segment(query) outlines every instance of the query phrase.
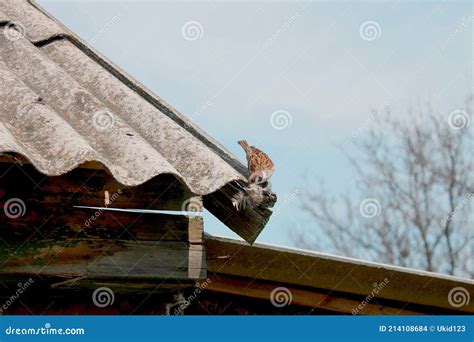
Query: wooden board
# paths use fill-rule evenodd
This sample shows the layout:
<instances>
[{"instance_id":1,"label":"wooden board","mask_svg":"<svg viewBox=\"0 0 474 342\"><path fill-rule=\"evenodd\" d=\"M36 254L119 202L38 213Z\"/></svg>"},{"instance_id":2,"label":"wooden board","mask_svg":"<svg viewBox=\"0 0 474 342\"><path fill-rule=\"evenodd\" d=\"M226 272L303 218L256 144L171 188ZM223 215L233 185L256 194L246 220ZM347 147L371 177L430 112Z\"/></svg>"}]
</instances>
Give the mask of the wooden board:
<instances>
[{"instance_id":1,"label":"wooden board","mask_svg":"<svg viewBox=\"0 0 474 342\"><path fill-rule=\"evenodd\" d=\"M402 309L403 303L398 307L391 307L386 305L378 304L376 299L362 306L361 303L364 299L363 297L356 299L339 296L336 292L330 293L314 289L310 290L289 286L284 288L288 297L280 298L281 302L276 302L283 307L285 302L289 305L297 305L333 311L346 314L352 314L354 309L361 305L361 309L356 312L360 315L412 315L421 314L421 312ZM211 281L208 286L207 290L232 294L270 301L273 291L283 284L272 283L253 279L238 278L219 275L213 275L209 277Z\"/></svg>"},{"instance_id":2,"label":"wooden board","mask_svg":"<svg viewBox=\"0 0 474 342\"><path fill-rule=\"evenodd\" d=\"M103 170L77 169L65 175L56 177L47 177L41 174L30 165L22 165L0 162L0 207L6 210L0 210L1 239L10 243L20 242L27 239L32 241L48 239L58 241L71 238L94 238L132 240L178 241L202 244L203 221L201 216L177 215L123 211L109 211L101 207L127 209L145 209L149 208L174 211L186 210L186 203L193 200L193 210L202 210L200 200L187 191L174 177L163 175L141 186L133 188L125 188L118 183ZM100 208L96 209L78 208L77 206L91 206ZM16 211L8 203L16 204Z\"/></svg>"},{"instance_id":3,"label":"wooden board","mask_svg":"<svg viewBox=\"0 0 474 342\"><path fill-rule=\"evenodd\" d=\"M26 275L37 276L52 276L69 278L82 277L89 279L170 279L202 279L206 277L205 252L203 246L176 242L119 241L100 239L70 239L61 243L44 241L21 251L21 253L11 253L3 257L0 263L0 276Z\"/></svg>"},{"instance_id":4,"label":"wooden board","mask_svg":"<svg viewBox=\"0 0 474 342\"><path fill-rule=\"evenodd\" d=\"M21 242L27 239L34 241L48 239L59 241L69 238L94 238L155 241L178 241L198 244L202 243L203 229L203 220L201 216L193 216L115 211L99 209L69 208L59 206L43 205L26 201L24 216L16 218L8 218L2 210L0 214L0 226L2 230L0 237L10 243ZM0 208L6 203L0 199Z\"/></svg>"},{"instance_id":5,"label":"wooden board","mask_svg":"<svg viewBox=\"0 0 474 342\"><path fill-rule=\"evenodd\" d=\"M204 207L222 222L249 243L253 244L263 229L264 229L272 214L271 210L261 208L247 209L238 212L232 204L232 199L239 189L235 184L228 184L216 192L203 197L204 203Z\"/></svg>"},{"instance_id":6,"label":"wooden board","mask_svg":"<svg viewBox=\"0 0 474 342\"><path fill-rule=\"evenodd\" d=\"M455 308L449 303L448 296L450 290L456 287L461 287L474 294L474 281L432 273L363 261L307 251L286 249L274 246L262 245L249 246L245 243L238 241L224 238L208 237L205 241L206 250L208 257L207 267L210 273L230 275L283 284L334 291L365 297L374 291L382 283L387 284L377 294L378 298L434 308L434 313L447 311L461 313L474 313L474 306L471 304Z\"/></svg>"}]
</instances>

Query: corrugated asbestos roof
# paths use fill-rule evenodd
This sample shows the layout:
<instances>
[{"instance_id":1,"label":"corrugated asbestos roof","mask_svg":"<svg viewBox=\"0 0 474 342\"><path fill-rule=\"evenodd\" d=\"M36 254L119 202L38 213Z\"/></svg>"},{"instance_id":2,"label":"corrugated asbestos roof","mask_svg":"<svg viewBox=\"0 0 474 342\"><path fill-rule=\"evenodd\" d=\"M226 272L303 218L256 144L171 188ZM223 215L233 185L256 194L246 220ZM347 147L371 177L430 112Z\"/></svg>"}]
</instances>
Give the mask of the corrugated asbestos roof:
<instances>
[{"instance_id":1,"label":"corrugated asbestos roof","mask_svg":"<svg viewBox=\"0 0 474 342\"><path fill-rule=\"evenodd\" d=\"M235 157L171 107L117 67L108 61L32 2L25 0L0 0L0 100L0 152L17 152L29 159L41 173L52 176L65 173L87 161L98 161L104 164L119 182L128 186L137 186L162 173L173 173L196 194L207 195L234 181L244 179L245 168Z\"/></svg>"}]
</instances>

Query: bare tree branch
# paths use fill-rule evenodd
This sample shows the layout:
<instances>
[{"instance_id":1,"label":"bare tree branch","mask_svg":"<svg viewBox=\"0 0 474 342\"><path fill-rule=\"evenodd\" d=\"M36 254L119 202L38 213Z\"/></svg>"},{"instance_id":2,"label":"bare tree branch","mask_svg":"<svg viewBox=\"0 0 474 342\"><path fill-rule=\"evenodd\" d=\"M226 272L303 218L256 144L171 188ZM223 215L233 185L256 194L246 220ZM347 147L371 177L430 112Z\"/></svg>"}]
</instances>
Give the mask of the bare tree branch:
<instances>
[{"instance_id":1,"label":"bare tree branch","mask_svg":"<svg viewBox=\"0 0 474 342\"><path fill-rule=\"evenodd\" d=\"M409 120L394 120L389 110L383 119L376 117L372 128L362 136L354 137L354 146L340 147L356 174L356 195L343 194L334 199L323 186L307 193L302 204L302 209L315 223L321 238L317 241L325 241L332 251L344 255L456 275L472 277L473 272L470 260L474 241L473 216L474 183L472 174L474 141L471 127L457 129L448 123L448 115L436 113L429 103L425 108L412 111ZM359 212L359 205L363 199L375 199L380 205L377 214L369 217ZM300 232L292 237L300 247L309 248L322 245L308 237L306 232ZM473 97L469 95L464 111L471 118Z\"/></svg>"}]
</instances>

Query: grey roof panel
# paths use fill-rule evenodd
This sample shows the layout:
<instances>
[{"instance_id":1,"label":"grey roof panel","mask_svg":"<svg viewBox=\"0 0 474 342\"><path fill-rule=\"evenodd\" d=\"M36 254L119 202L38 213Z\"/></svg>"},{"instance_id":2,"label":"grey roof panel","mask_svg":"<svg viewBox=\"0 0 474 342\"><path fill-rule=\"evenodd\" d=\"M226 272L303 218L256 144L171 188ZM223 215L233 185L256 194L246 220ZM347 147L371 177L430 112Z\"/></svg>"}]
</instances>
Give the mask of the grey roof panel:
<instances>
[{"instance_id":1,"label":"grey roof panel","mask_svg":"<svg viewBox=\"0 0 474 342\"><path fill-rule=\"evenodd\" d=\"M231 180L241 179L241 175L199 140L192 135L184 128L153 106L86 55L67 40L61 40L48 45L42 49L47 56L76 80L82 86L93 94L105 105L157 150L176 168L182 177L196 193L204 194L215 191Z\"/></svg>"},{"instance_id":2,"label":"grey roof panel","mask_svg":"<svg viewBox=\"0 0 474 342\"><path fill-rule=\"evenodd\" d=\"M49 18L28 1L22 0L0 0L0 21L8 21L16 24L20 34L25 35L30 41L35 42L45 40L53 36L64 34L67 32L55 22Z\"/></svg>"},{"instance_id":3,"label":"grey roof panel","mask_svg":"<svg viewBox=\"0 0 474 342\"><path fill-rule=\"evenodd\" d=\"M17 152L29 158L41 172L53 175L64 173L83 161L99 159L90 146L85 142L83 138L68 125L48 106L39 101L39 96L25 85L7 66L0 58L0 78L2 85L2 90L0 94L0 150ZM60 159L61 163L53 162Z\"/></svg>"},{"instance_id":4,"label":"grey roof panel","mask_svg":"<svg viewBox=\"0 0 474 342\"><path fill-rule=\"evenodd\" d=\"M6 108L14 103L16 107L9 110L9 115L35 117L36 126L28 126L29 130L35 132L35 139L29 139L28 148L15 152L24 153L43 173L50 175L64 173L87 160L101 161L121 183L131 186L140 184L162 173L172 173L181 179L194 193L203 195L211 193L233 180L242 179L242 175L180 125L165 115L67 40L57 40L40 49L23 37L11 38L5 34L0 36L0 41L3 76L13 78L18 86L13 86L5 81L0 102L2 108ZM15 131L15 136L21 146L28 135L20 135ZM53 120L57 124L54 129L48 126ZM5 129L14 128L8 121ZM38 160L50 160L45 165ZM57 154L57 149L62 149L63 154ZM43 144L45 140L50 140L48 145ZM43 100L35 105L38 98Z\"/></svg>"},{"instance_id":5,"label":"grey roof panel","mask_svg":"<svg viewBox=\"0 0 474 342\"><path fill-rule=\"evenodd\" d=\"M49 118L56 116L56 121L62 123L63 129L57 128L53 137L48 127L49 121L34 118L38 126L25 127L24 121L21 125L28 131L35 131L38 139L28 141L32 150L41 151L50 160L48 168L41 170L51 176L69 171L74 162L76 166L83 162L85 157L94 158L103 163L121 183L132 186L140 184L161 173L173 173L181 178L181 176L164 157L149 144L125 122L92 94L81 86L61 68L42 54L40 50L24 39L11 41L0 35L0 54L7 68L24 84L21 88L15 87L2 91L4 101L0 102L1 108L8 108L14 98L17 113L9 111L9 115L20 115L24 118L37 116L37 106L30 107L40 97L43 104L52 109L47 111ZM78 142L78 150L87 151L80 146L85 140L85 146L90 146L92 153L66 155L63 159L49 153L52 146L72 146ZM80 141L66 133L72 130L82 137ZM41 142L51 136L51 144L47 146ZM28 97L22 96L23 93L30 93ZM14 135L18 139L27 137ZM5 98L4 95L16 92ZM11 127L7 121L6 128ZM21 145L25 141L20 140Z\"/></svg>"}]
</instances>

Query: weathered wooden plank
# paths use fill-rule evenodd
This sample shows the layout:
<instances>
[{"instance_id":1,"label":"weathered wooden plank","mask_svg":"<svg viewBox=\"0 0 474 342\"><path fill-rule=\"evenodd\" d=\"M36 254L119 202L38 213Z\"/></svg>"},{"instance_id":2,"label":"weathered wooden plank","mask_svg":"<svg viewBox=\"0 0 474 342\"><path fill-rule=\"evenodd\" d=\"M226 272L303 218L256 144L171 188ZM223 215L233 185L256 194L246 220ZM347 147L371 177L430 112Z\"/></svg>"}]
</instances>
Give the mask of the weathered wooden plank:
<instances>
[{"instance_id":1,"label":"weathered wooden plank","mask_svg":"<svg viewBox=\"0 0 474 342\"><path fill-rule=\"evenodd\" d=\"M190 279L125 279L121 278L113 279L94 279L72 278L67 279L63 278L43 276L34 277L16 276L9 277L1 275L0 298L0 315L95 315L126 314L141 315L145 314L158 315L166 315L166 306L177 301L173 296L178 292L184 293L193 288L196 280ZM113 293L106 305L100 307L96 305L94 298L99 298L93 294L99 288L108 288L106 292ZM17 292L21 287L22 293Z\"/></svg>"},{"instance_id":2,"label":"weathered wooden plank","mask_svg":"<svg viewBox=\"0 0 474 342\"><path fill-rule=\"evenodd\" d=\"M201 244L203 227L202 218L176 215L117 211L110 211L103 209L84 209L75 206L88 206L129 209L140 209L147 208L178 211L185 210L202 211L202 205L197 205L201 200L190 193L172 176L164 175L152 180L141 186L133 188L124 188L103 170L77 169L63 176L46 177L35 170L32 166L0 162L0 207L6 210L0 210L0 227L4 228L0 237L4 240L10 242L26 240L49 239L59 241L64 238L92 238L173 241L182 241Z\"/></svg>"},{"instance_id":3,"label":"weathered wooden plank","mask_svg":"<svg viewBox=\"0 0 474 342\"><path fill-rule=\"evenodd\" d=\"M278 283L337 291L355 295L366 296L383 282L384 286L377 296L384 299L439 308L445 310L453 310L470 313L474 312L474 305L467 305L455 308L449 303L448 294L454 287L464 287L469 293L474 293L474 282L470 280L369 262L307 251L295 250L260 244L253 246L234 240L210 237L205 240L205 244L208 257L207 265L210 272L259 279ZM411 291L406 291L408 286Z\"/></svg>"},{"instance_id":4,"label":"weathered wooden plank","mask_svg":"<svg viewBox=\"0 0 474 342\"><path fill-rule=\"evenodd\" d=\"M187 241L188 241L193 244L203 244L204 228L203 217L201 216L197 216L195 217L190 217L189 216Z\"/></svg>"},{"instance_id":5,"label":"weathered wooden plank","mask_svg":"<svg viewBox=\"0 0 474 342\"><path fill-rule=\"evenodd\" d=\"M421 312L402 309L404 303L400 303L400 307L392 307L385 305L379 305L374 302L363 305L360 303L365 299L361 296L360 300L338 296L338 292L329 293L314 289L310 290L288 286L284 288L284 296L276 299L277 303L283 306L292 305L297 305L328 310L348 314L352 314L354 309L361 305L362 309L357 310L357 314L362 315L418 315L423 313ZM219 275L210 275L211 281L207 287L207 290L238 295L270 301L273 291L282 285L275 283L271 283L254 279L230 277Z\"/></svg>"},{"instance_id":6,"label":"weathered wooden plank","mask_svg":"<svg viewBox=\"0 0 474 342\"><path fill-rule=\"evenodd\" d=\"M238 212L232 204L232 199L238 191L238 187L234 184L228 184L218 191L203 197L205 208L215 216L222 222L249 243L253 244L265 226L272 215L272 211L267 209L262 208L246 209Z\"/></svg>"},{"instance_id":7,"label":"weathered wooden plank","mask_svg":"<svg viewBox=\"0 0 474 342\"><path fill-rule=\"evenodd\" d=\"M7 242L23 241L27 239L33 240L42 239L49 239L59 241L66 238L94 238L153 241L178 241L196 243L202 243L203 227L203 219L199 216L174 215L170 214L112 211L99 209L73 208L37 203L27 198L25 202L24 216L13 218L6 216L4 210L0 211L0 227L3 228L0 237ZM5 202L0 199L0 208L5 207Z\"/></svg>"},{"instance_id":8,"label":"weathered wooden plank","mask_svg":"<svg viewBox=\"0 0 474 342\"><path fill-rule=\"evenodd\" d=\"M142 279L202 279L206 277L205 252L203 246L176 242L133 242L129 241L70 239L61 244L50 241L43 241L43 245L38 243L34 246L27 246L16 253L10 253L4 257L0 263L0 276L25 275L58 276L65 276L69 278L80 277L95 279L109 278ZM4 246L0 250L5 250Z\"/></svg>"}]
</instances>

